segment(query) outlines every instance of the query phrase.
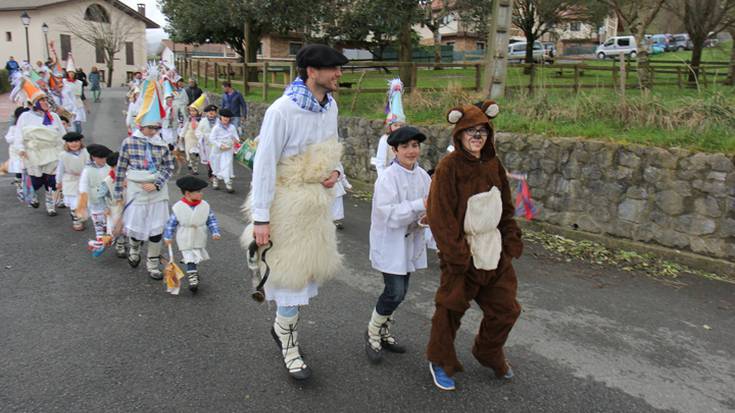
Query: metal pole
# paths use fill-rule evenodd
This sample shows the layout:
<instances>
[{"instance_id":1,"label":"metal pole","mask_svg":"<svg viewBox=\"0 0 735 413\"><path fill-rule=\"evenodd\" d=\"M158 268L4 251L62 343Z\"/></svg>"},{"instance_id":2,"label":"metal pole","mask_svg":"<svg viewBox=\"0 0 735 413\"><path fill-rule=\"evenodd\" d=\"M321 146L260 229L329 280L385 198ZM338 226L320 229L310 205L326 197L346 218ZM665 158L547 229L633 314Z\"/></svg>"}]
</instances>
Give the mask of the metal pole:
<instances>
[{"instance_id":1,"label":"metal pole","mask_svg":"<svg viewBox=\"0 0 735 413\"><path fill-rule=\"evenodd\" d=\"M27 61L30 65L30 56L29 43L28 26L25 26L26 47L27 51Z\"/></svg>"}]
</instances>

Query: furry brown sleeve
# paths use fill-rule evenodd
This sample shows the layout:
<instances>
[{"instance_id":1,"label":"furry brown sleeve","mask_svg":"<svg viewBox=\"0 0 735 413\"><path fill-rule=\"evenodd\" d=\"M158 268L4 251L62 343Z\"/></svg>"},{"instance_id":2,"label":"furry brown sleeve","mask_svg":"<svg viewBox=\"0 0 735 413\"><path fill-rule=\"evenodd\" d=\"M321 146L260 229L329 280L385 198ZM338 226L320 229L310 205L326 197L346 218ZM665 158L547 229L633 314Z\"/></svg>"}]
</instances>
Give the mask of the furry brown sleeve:
<instances>
[{"instance_id":1,"label":"furry brown sleeve","mask_svg":"<svg viewBox=\"0 0 735 413\"><path fill-rule=\"evenodd\" d=\"M457 205L458 195L455 189L456 185L453 171L440 163L433 176L427 206L427 216L431 230L440 252L440 258L445 262L456 272L465 272L471 264L471 253L464 234L464 226L460 219Z\"/></svg>"}]
</instances>

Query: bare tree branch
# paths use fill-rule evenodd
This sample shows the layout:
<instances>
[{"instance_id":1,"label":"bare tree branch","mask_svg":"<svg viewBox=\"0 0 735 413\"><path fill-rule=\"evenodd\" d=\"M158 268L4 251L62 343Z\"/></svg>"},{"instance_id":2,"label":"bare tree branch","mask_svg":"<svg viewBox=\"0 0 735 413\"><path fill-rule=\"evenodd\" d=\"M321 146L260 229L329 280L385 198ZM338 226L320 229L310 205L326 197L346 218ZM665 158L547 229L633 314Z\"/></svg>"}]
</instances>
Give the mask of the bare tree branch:
<instances>
[{"instance_id":1,"label":"bare tree branch","mask_svg":"<svg viewBox=\"0 0 735 413\"><path fill-rule=\"evenodd\" d=\"M94 9L79 9L78 12L62 17L57 18L58 23L64 25L71 34L80 40L92 46L95 50L99 47L103 50L105 61L108 70L107 87L111 86L115 57L123 48L125 44L133 36L141 35L134 25L130 24L121 18L111 18L105 15L96 14ZM92 10L91 15L84 16L90 10ZM67 56L61 56L62 61Z\"/></svg>"}]
</instances>

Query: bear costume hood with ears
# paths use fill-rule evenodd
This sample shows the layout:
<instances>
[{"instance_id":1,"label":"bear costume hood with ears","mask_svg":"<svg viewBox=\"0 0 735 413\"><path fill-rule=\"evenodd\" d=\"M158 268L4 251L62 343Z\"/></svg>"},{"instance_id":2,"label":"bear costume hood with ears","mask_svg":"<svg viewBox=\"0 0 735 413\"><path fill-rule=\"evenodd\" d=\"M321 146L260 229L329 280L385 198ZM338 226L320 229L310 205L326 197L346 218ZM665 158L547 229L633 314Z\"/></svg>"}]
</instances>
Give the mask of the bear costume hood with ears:
<instances>
[{"instance_id":1,"label":"bear costume hood with ears","mask_svg":"<svg viewBox=\"0 0 735 413\"><path fill-rule=\"evenodd\" d=\"M494 128L491 120L497 116L499 112L499 106L494 100L485 100L477 103L465 105L453 108L447 113L447 119L450 124L454 125L452 132L453 142L456 149L466 153L463 147L461 139L461 134L465 129L483 125L487 127L490 132L485 145L482 150L482 160L489 159L495 156L494 139Z\"/></svg>"}]
</instances>

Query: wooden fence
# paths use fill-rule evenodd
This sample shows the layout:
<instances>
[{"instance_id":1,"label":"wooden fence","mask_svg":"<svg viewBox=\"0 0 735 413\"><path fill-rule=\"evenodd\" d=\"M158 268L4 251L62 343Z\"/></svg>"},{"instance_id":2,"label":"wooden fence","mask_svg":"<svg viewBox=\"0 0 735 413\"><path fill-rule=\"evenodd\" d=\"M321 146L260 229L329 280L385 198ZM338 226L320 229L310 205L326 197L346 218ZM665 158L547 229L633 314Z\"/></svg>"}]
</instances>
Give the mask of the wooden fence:
<instances>
[{"instance_id":1,"label":"wooden fence","mask_svg":"<svg viewBox=\"0 0 735 413\"><path fill-rule=\"evenodd\" d=\"M176 62L181 75L185 77L198 78L205 88L212 84L215 89L219 87L222 81L235 81L243 84L246 93L253 88L261 89L264 100L267 96L268 90L273 88L283 90L295 77L297 71L295 61L279 61L275 60L252 63L227 63L195 58L193 59L181 59ZM437 65L432 63L400 62L382 62L360 61L342 67L343 72L365 72L370 71L400 69L407 67L411 70L413 80L411 85L405 85L407 90L432 90L436 88L417 88L417 81L420 69L437 67L446 68L474 68L474 85L463 89L479 91L481 87L481 78L483 67L482 63L445 63ZM385 87L377 88L362 88L362 81L352 82L346 81L340 83L340 88L349 90L356 93L385 93ZM248 81L248 74L253 72L257 73L258 81Z\"/></svg>"},{"instance_id":2,"label":"wooden fence","mask_svg":"<svg viewBox=\"0 0 735 413\"><path fill-rule=\"evenodd\" d=\"M509 78L515 75L515 81L509 81L508 89L528 89L532 94L535 89L571 89L575 91L592 88L625 89L637 89L636 62L629 60L624 61L612 60L604 62L581 60L577 62L546 64L509 64ZM242 84L246 94L252 89L260 89L265 101L270 89L282 90L298 75L294 60L268 60L255 63L242 63L215 61L199 58L187 58L176 62L182 76L198 78L205 88L212 86L217 89L224 80ZM420 69L433 69L438 66L447 69L473 69L474 75L472 86L463 86L464 90L480 91L482 87L482 75L484 67L483 62L463 63L445 63L438 65L431 63L357 61L343 67L343 72L363 73L357 80L340 82L340 91L358 94L363 93L385 93L385 87L376 88L362 87L366 72L397 70L407 67L413 74L411 84L405 84L406 90L437 90L441 87L417 87L418 77L430 72ZM676 86L680 88L690 87L689 76L694 70L687 62L663 60L650 61L650 74L653 86ZM725 80L729 62L707 62L700 65L697 80L699 86L710 86ZM589 83L590 73L598 73L595 83ZM249 73L257 73L257 81L248 81Z\"/></svg>"}]
</instances>

